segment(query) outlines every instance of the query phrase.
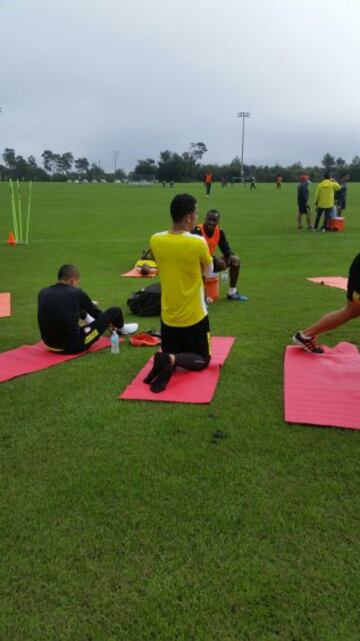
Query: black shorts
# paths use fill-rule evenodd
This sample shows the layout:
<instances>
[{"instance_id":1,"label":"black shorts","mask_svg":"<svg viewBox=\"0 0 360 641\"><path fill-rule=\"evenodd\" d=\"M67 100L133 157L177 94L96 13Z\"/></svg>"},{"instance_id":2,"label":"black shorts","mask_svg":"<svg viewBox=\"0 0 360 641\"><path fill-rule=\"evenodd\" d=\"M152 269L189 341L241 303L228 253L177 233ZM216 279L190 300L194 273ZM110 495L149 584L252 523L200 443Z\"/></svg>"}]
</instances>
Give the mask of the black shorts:
<instances>
[{"instance_id":1,"label":"black shorts","mask_svg":"<svg viewBox=\"0 0 360 641\"><path fill-rule=\"evenodd\" d=\"M211 355L210 332L208 316L205 316L201 321L196 324L186 327L175 327L167 325L161 320L161 347L164 352L173 354L186 353L193 353L198 354L209 360Z\"/></svg>"},{"instance_id":2,"label":"black shorts","mask_svg":"<svg viewBox=\"0 0 360 641\"><path fill-rule=\"evenodd\" d=\"M349 274L347 290L347 299L352 302L360 304L360 252L354 259L351 265L349 270Z\"/></svg>"},{"instance_id":3,"label":"black shorts","mask_svg":"<svg viewBox=\"0 0 360 641\"><path fill-rule=\"evenodd\" d=\"M307 203L307 201L302 200L298 200L298 206L300 215L301 214L305 214L309 213L309 207Z\"/></svg>"}]
</instances>

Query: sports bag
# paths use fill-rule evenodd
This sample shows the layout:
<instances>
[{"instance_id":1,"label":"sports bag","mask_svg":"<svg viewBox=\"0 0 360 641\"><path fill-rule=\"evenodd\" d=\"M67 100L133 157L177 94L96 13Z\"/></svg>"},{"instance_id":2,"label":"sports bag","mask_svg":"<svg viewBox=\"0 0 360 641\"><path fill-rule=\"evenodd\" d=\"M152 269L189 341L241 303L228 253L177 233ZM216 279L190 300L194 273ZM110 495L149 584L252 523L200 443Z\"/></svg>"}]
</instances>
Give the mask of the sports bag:
<instances>
[{"instance_id":1,"label":"sports bag","mask_svg":"<svg viewBox=\"0 0 360 641\"><path fill-rule=\"evenodd\" d=\"M127 304L133 314L144 317L147 316L160 316L161 310L161 291L160 284L156 283L142 289L133 293L127 301Z\"/></svg>"}]
</instances>

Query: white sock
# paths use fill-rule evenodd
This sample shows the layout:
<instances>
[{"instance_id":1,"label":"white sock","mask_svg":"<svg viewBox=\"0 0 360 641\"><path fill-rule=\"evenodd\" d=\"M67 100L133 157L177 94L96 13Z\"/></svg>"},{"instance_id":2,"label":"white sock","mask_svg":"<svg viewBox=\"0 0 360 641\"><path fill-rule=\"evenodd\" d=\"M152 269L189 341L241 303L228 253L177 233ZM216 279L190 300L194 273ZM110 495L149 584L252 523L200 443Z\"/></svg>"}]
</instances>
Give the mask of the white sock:
<instances>
[{"instance_id":1,"label":"white sock","mask_svg":"<svg viewBox=\"0 0 360 641\"><path fill-rule=\"evenodd\" d=\"M231 296L235 294L236 294L236 287L229 287L228 291L228 295L232 295Z\"/></svg>"}]
</instances>

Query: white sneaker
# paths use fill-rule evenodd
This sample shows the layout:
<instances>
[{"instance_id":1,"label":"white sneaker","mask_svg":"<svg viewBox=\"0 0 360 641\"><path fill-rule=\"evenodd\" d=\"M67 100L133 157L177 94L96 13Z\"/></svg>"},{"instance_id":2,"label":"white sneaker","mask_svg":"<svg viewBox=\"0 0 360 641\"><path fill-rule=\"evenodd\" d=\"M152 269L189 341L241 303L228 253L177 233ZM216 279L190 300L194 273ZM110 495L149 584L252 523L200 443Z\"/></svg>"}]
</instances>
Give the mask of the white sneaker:
<instances>
[{"instance_id":1,"label":"white sneaker","mask_svg":"<svg viewBox=\"0 0 360 641\"><path fill-rule=\"evenodd\" d=\"M138 323L126 323L128 324L124 324L122 328L118 330L118 334L123 335L128 335L137 332L139 326Z\"/></svg>"}]
</instances>

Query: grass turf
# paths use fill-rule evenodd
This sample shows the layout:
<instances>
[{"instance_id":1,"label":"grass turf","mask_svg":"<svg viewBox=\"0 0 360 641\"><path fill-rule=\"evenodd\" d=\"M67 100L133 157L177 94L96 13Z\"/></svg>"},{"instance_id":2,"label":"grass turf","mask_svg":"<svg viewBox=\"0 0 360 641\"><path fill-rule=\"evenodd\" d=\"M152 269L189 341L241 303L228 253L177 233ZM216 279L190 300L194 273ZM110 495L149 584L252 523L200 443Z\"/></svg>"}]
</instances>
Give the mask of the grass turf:
<instances>
[{"instance_id":1,"label":"grass turf","mask_svg":"<svg viewBox=\"0 0 360 641\"><path fill-rule=\"evenodd\" d=\"M82 271L82 285L103 308L111 304L124 304L129 293L139 288L139 281L121 278L148 245L149 234L168 227L168 207L172 194L187 190L198 198L201 218L209 206L221 209L223 227L243 263L239 290L249 296L249 303L230 303L222 299L209 308L212 334L236 336L237 340L223 370L212 406L185 406L118 401L117 395L137 373L153 350L124 345L116 358L108 350L0 385L1 425L1 565L0 636L3 641L215 641L357 641L359 637L359 434L354 431L287 425L283 422L282 397L283 351L294 329L305 326L321 314L344 304L344 292L308 283L306 276L344 275L358 250L360 185L350 185L346 233L318 234L295 228L296 185L284 185L280 193L271 185L260 185L255 193L239 186L222 189L216 184L210 199L205 199L203 186L132 188L119 185L34 184L29 247L0 247L1 291L12 291L13 317L0 319L0 350L37 341L36 296L40 288L55 281L59 264L74 261ZM0 238L5 241L11 227L8 186L0 183ZM322 338L330 346L341 340L358 342L358 320ZM159 326L157 319L141 319L141 330Z\"/></svg>"}]
</instances>

